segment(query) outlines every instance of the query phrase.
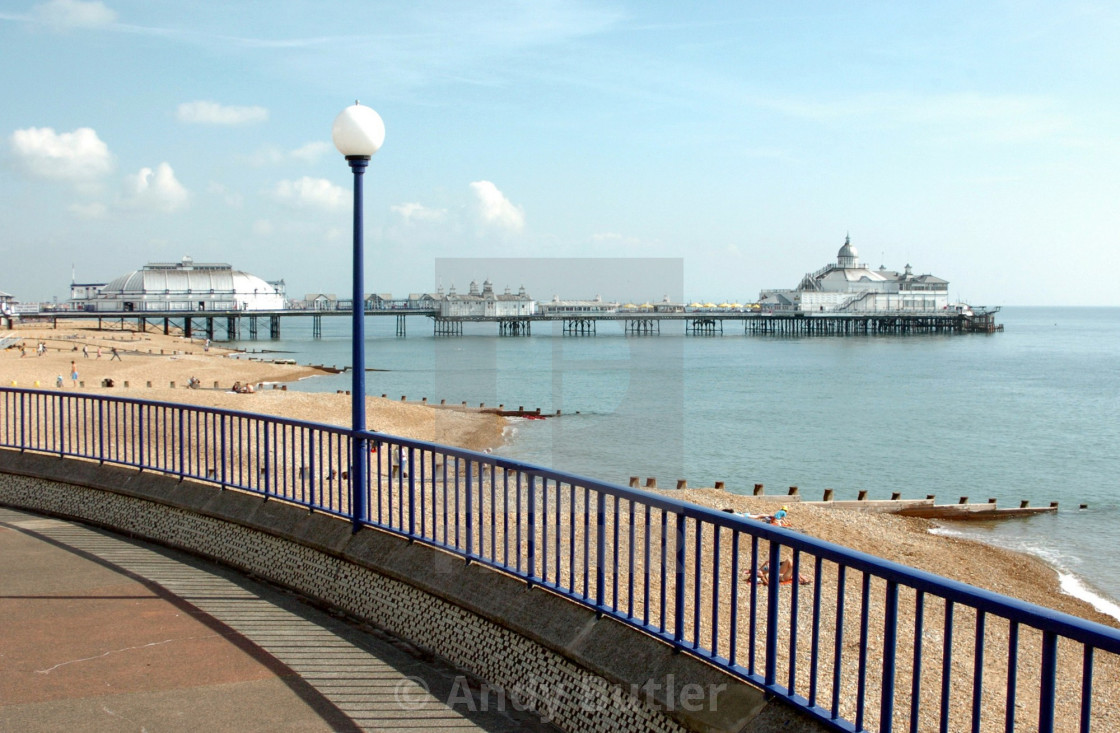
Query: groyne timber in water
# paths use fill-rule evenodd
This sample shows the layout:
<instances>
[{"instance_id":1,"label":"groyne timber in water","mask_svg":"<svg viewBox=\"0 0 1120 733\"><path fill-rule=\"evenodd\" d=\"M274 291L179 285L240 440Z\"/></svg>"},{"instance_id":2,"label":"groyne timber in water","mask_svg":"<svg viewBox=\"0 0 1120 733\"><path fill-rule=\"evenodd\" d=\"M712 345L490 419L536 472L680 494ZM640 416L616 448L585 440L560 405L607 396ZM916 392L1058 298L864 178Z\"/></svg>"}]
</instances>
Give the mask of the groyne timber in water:
<instances>
[{"instance_id":1,"label":"groyne timber in water","mask_svg":"<svg viewBox=\"0 0 1120 733\"><path fill-rule=\"evenodd\" d=\"M1021 501L1018 507L998 507L996 498L989 498L985 503L971 503L968 496L962 496L956 504L936 504L936 495L928 495L923 499L903 499L900 492L892 492L890 499L869 499L867 490L860 490L856 500L835 500L833 489L825 489L822 500L818 501L804 499L798 486L791 486L786 495L766 494L763 484L755 484L751 495L799 505L810 505L864 512L896 514L929 519L958 520L996 520L1057 513L1059 502L1050 502L1048 506L1031 506L1029 501ZM629 482L631 488L658 489L657 479L653 477L646 478L643 486L640 476L631 476ZM679 479L674 487L678 490L689 489L687 480ZM716 481L713 490L726 491L725 481ZM1085 503L1078 507L1083 510L1088 507Z\"/></svg>"}]
</instances>

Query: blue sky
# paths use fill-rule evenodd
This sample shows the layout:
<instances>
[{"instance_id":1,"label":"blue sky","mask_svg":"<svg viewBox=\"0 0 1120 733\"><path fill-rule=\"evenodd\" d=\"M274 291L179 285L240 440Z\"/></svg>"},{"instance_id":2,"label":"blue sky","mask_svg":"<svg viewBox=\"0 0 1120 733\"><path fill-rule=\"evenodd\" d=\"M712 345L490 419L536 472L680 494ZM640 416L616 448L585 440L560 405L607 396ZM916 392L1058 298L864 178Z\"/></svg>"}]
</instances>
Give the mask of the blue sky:
<instances>
[{"instance_id":1,"label":"blue sky","mask_svg":"<svg viewBox=\"0 0 1120 733\"><path fill-rule=\"evenodd\" d=\"M27 301L66 297L73 270L79 282L104 282L150 261L223 261L268 279L285 279L289 294L350 291L351 172L329 141L333 117L357 98L385 120L387 139L366 173L366 290L401 295L450 285L435 263L464 258L680 258L685 300L750 301L765 287L793 287L804 273L832 262L847 233L867 264L948 278L952 297L980 304L1120 305L1113 273L1120 261L1119 7L1109 2L970 2L722 3L509 1L443 2L171 2L164 0L0 2L0 289ZM603 296L648 301L665 293L643 291L639 277ZM575 268L566 297L590 297ZM471 278L494 277L483 260Z\"/></svg>"}]
</instances>

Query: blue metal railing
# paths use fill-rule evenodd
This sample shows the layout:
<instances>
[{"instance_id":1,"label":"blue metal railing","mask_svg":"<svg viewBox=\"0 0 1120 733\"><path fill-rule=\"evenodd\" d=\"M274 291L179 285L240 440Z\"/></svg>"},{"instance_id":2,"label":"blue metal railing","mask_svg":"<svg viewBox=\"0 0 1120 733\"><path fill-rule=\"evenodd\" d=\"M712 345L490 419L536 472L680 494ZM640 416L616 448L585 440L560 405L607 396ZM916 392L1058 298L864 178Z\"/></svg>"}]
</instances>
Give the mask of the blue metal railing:
<instances>
[{"instance_id":1,"label":"blue metal railing","mask_svg":"<svg viewBox=\"0 0 1120 733\"><path fill-rule=\"evenodd\" d=\"M1114 712L1105 705L1120 662L1120 631L939 577L777 527L673 499L486 454L370 432L365 492L370 526L438 547L542 586L707 661L794 704L838 730L1109 730ZM0 388L0 447L136 467L257 494L349 519L351 432L343 428L232 411L61 392ZM784 559L789 561L790 584L774 582Z\"/></svg>"}]
</instances>

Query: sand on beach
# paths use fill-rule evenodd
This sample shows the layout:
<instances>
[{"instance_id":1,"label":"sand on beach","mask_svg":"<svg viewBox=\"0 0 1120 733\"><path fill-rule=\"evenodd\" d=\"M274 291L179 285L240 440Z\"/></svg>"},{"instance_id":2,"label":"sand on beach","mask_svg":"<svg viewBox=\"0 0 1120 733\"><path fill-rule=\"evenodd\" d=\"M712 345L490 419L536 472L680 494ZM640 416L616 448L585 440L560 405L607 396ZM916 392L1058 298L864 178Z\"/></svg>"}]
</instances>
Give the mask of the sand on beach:
<instances>
[{"instance_id":1,"label":"sand on beach","mask_svg":"<svg viewBox=\"0 0 1120 733\"><path fill-rule=\"evenodd\" d=\"M54 389L58 377L62 377L62 390L200 405L340 425L350 424L350 395L297 392L274 388L288 382L322 373L313 367L229 357L233 352L213 343L207 351L202 340L154 332L138 333L133 330L23 324L0 335L21 337L25 348L24 355L12 347L0 352L0 385ZM973 541L931 534L936 524L928 520L857 512L794 503L790 505L793 528L815 537L1011 597L1115 627L1117 621L1061 590L1057 573L1039 559ZM492 414L367 398L368 427L390 434L480 450L501 445L505 420ZM782 498L744 496L712 488L660 492L677 499L735 512L770 513L783 504ZM1120 699L1120 675L1114 658L1099 654L1094 711L1113 721L1112 702ZM1001 703L998 682L985 686L985 708L997 712ZM1080 675L1077 659L1062 658L1062 676L1073 679ZM260 386L254 394L236 394L230 389L235 381ZM913 630L913 611L903 602L901 629ZM970 689L953 689L953 698L968 706ZM965 665L971 652L954 653L953 667ZM1033 654L1038 642L1024 635L1024 654ZM835 589L821 588L822 599L836 604ZM936 608L930 612L926 628L936 631ZM202 382L199 389L185 388L191 376ZM988 636L1004 634L994 622L988 627ZM961 685L969 682L969 671L962 666ZM36 352L38 342L46 344L46 353L40 357ZM79 386L75 387L70 371L77 370ZM113 379L114 387L101 386L104 379ZM120 360L110 358L113 347L119 352ZM854 615L859 602L848 601ZM1076 716L1058 724L1063 730ZM801 571L811 573L809 562ZM969 628L963 620L958 629Z\"/></svg>"},{"instance_id":2,"label":"sand on beach","mask_svg":"<svg viewBox=\"0 0 1120 733\"><path fill-rule=\"evenodd\" d=\"M93 326L59 326L25 324L0 332L0 337L13 336L21 339L24 350L12 346L0 352L0 385L80 392L237 410L343 426L350 424L352 404L349 394L295 392L282 389L285 383L326 373L314 367L254 359L212 343L207 349L205 339L168 335L154 329L144 332L116 327L99 330ZM435 408L371 397L367 398L367 427L393 435L480 450L501 445L504 421L497 415L456 408ZM254 385L254 394L241 394L231 391L235 382ZM186 388L192 376L201 383L198 389ZM37 352L37 344L44 343L47 349L41 357ZM78 387L71 377L75 369L78 374ZM106 378L113 381L113 387L102 386ZM112 350L116 348L119 358L113 358Z\"/></svg>"}]
</instances>

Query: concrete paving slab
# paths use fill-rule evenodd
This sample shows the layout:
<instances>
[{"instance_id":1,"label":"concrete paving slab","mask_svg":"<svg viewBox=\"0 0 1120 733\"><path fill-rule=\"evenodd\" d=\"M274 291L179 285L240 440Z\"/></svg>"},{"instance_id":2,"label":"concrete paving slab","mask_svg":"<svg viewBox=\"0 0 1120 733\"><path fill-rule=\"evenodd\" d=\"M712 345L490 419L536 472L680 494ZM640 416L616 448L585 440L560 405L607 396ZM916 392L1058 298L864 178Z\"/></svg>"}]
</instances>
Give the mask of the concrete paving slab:
<instances>
[{"instance_id":1,"label":"concrete paving slab","mask_svg":"<svg viewBox=\"0 0 1120 733\"><path fill-rule=\"evenodd\" d=\"M0 507L0 730L45 731L199 730L338 731L556 731L529 714L487 705L469 677L381 633L335 617L282 590L188 555L79 524Z\"/></svg>"}]
</instances>

